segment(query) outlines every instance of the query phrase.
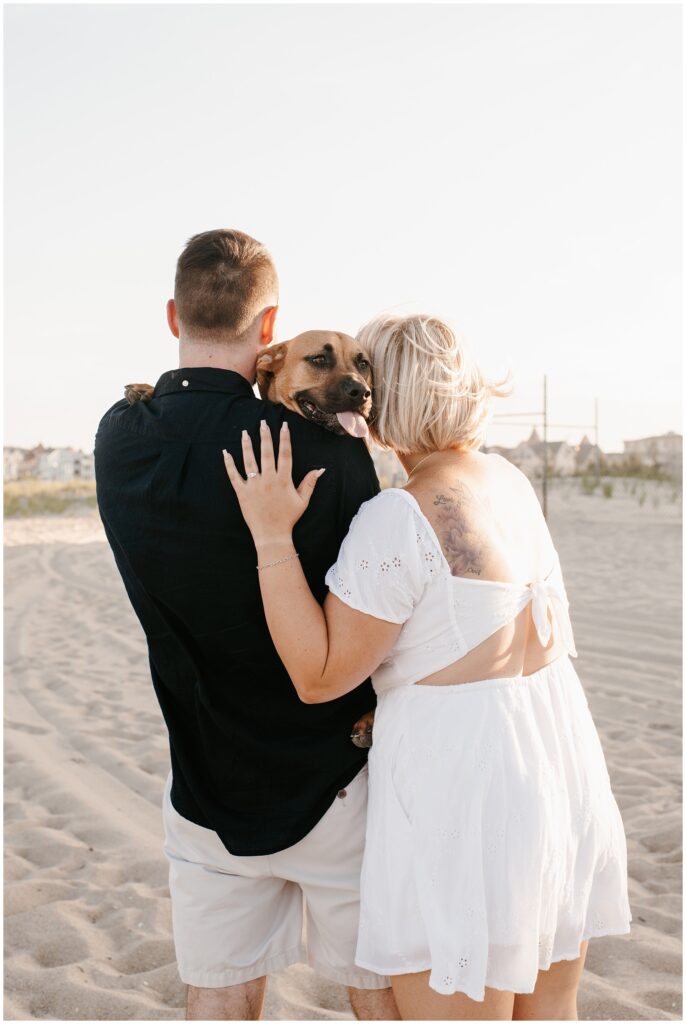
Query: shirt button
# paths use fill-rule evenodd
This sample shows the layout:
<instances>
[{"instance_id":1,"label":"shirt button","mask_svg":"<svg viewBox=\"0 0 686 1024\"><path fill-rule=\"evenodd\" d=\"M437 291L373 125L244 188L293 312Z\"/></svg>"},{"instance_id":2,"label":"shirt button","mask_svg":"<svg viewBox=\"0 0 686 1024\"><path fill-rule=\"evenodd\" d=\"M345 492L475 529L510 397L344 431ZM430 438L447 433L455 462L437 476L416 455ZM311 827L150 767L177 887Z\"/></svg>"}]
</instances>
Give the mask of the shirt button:
<instances>
[{"instance_id":1,"label":"shirt button","mask_svg":"<svg viewBox=\"0 0 686 1024\"><path fill-rule=\"evenodd\" d=\"M189 381L186 379L185 378L182 382L182 386L184 387L188 387L189 385Z\"/></svg>"},{"instance_id":2,"label":"shirt button","mask_svg":"<svg viewBox=\"0 0 686 1024\"><path fill-rule=\"evenodd\" d=\"M345 798L347 794L347 792L344 788L337 793L338 798Z\"/></svg>"}]
</instances>

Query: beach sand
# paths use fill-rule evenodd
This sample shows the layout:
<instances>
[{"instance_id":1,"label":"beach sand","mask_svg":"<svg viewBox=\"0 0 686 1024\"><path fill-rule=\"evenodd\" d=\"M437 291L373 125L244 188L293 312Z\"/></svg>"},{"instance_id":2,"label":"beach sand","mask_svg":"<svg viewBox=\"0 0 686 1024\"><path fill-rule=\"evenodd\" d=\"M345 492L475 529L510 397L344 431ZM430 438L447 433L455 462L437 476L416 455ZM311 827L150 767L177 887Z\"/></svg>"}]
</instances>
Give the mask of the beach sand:
<instances>
[{"instance_id":1,"label":"beach sand","mask_svg":"<svg viewBox=\"0 0 686 1024\"><path fill-rule=\"evenodd\" d=\"M6 1019L183 1019L183 989L175 969L160 810L168 759L166 735L149 678L145 645L96 516L9 519L5 525L6 622L6 808L5 915ZM617 480L612 499L580 494L577 482L564 481L552 490L549 518L566 577L580 658L577 663L603 743L614 788L628 834L633 928L630 936L592 940L580 995L580 1018L608 1020L681 1019L681 700L681 505L669 499L669 486L648 485L643 505ZM265 1018L321 1020L352 1019L343 987L319 979L306 965L297 965L271 978Z\"/></svg>"}]
</instances>

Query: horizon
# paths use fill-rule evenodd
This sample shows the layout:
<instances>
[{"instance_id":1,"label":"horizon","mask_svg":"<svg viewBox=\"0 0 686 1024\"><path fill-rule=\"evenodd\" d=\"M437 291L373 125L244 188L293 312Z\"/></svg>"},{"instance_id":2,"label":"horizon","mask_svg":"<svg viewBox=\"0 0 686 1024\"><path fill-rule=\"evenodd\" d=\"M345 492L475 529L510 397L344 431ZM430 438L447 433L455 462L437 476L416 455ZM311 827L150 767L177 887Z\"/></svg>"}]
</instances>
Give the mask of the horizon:
<instances>
[{"instance_id":1,"label":"horizon","mask_svg":"<svg viewBox=\"0 0 686 1024\"><path fill-rule=\"evenodd\" d=\"M18 445L10 443L4 443L3 448L29 451L41 448L46 451L59 449L81 451L85 454L93 454L93 448L82 448L74 444L54 445L38 441L32 445ZM505 444L495 439L487 439L479 449L499 447L506 449L511 449L532 437L534 430L538 435L538 440L542 441L542 428L538 425L533 424L525 430L524 436L511 444ZM548 436L547 440L549 444L565 442L572 447L578 447L585 438L593 444L592 429L575 439L569 437L554 437ZM683 436L680 430L668 430L658 435L648 435L623 439L627 442L639 440L648 440L655 437L674 436ZM603 454L624 454L624 452L606 449L599 445ZM383 451L377 445L373 444L372 451Z\"/></svg>"},{"instance_id":2,"label":"horizon","mask_svg":"<svg viewBox=\"0 0 686 1024\"><path fill-rule=\"evenodd\" d=\"M624 440L681 430L681 8L667 5L281 5L56 5L6 6L6 133L5 438L20 448L42 442L91 450L97 422L130 380L154 380L177 364L164 313L178 255L190 235L214 226L235 226L266 242L274 257L281 283L278 341L315 326L351 332L381 310L426 310L450 319L490 378L514 370L514 394L496 403L499 415L540 409L543 374L547 374L551 423L589 425L566 433L571 438L592 437L595 397L599 402L600 447L621 452ZM511 446L530 433L532 422L489 428L487 444Z\"/></svg>"}]
</instances>

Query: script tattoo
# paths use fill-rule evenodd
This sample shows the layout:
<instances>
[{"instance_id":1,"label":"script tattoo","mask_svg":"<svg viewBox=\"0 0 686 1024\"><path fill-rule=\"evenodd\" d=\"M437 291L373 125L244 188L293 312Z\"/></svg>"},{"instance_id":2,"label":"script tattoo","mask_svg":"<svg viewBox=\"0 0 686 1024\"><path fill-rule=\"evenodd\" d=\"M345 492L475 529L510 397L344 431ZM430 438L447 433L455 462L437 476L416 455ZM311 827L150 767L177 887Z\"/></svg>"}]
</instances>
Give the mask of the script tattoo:
<instances>
[{"instance_id":1,"label":"script tattoo","mask_svg":"<svg viewBox=\"0 0 686 1024\"><path fill-rule=\"evenodd\" d=\"M461 483L448 489L454 496L439 493L433 503L438 509L436 517L436 532L441 542L446 559L450 565L452 574L456 576L480 576L484 566L488 549L484 534L478 523L483 521L487 509L479 504L468 487Z\"/></svg>"}]
</instances>

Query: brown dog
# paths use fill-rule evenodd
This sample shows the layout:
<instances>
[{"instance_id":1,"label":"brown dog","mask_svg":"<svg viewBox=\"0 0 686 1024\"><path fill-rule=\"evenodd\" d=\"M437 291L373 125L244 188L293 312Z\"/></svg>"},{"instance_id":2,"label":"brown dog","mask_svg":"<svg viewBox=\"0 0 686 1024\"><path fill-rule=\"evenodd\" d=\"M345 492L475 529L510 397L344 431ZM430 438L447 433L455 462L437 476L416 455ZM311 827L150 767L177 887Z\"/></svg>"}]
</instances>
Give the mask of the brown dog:
<instances>
[{"instance_id":1,"label":"brown dog","mask_svg":"<svg viewBox=\"0 0 686 1024\"><path fill-rule=\"evenodd\" d=\"M369 435L367 423L372 403L372 376L369 358L352 337L336 332L308 331L288 341L271 345L260 354L255 371L261 398L283 405L324 428L340 434L347 433L367 440ZM367 712L353 727L351 738L356 747L371 748L374 712ZM125 388L125 397L131 405L140 400L149 401L155 392L153 386L146 384L127 384Z\"/></svg>"},{"instance_id":2,"label":"brown dog","mask_svg":"<svg viewBox=\"0 0 686 1024\"><path fill-rule=\"evenodd\" d=\"M352 337L338 332L308 331L288 341L271 345L257 359L256 378L261 397L283 405L315 423L333 432L368 439L368 422L372 401L372 376L369 358ZM147 401L154 396L154 387L146 384L127 384L125 388L125 396L131 405L140 400Z\"/></svg>"}]
</instances>

